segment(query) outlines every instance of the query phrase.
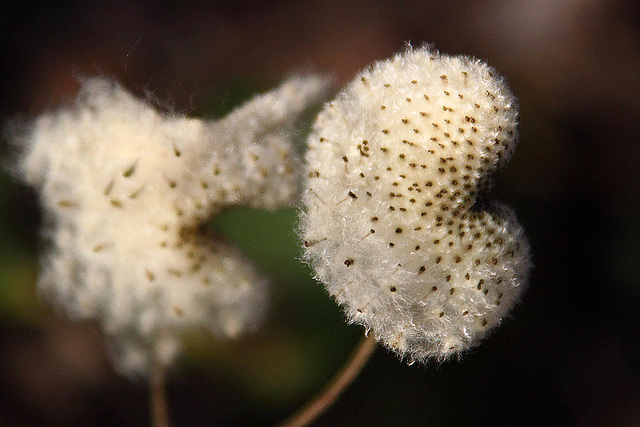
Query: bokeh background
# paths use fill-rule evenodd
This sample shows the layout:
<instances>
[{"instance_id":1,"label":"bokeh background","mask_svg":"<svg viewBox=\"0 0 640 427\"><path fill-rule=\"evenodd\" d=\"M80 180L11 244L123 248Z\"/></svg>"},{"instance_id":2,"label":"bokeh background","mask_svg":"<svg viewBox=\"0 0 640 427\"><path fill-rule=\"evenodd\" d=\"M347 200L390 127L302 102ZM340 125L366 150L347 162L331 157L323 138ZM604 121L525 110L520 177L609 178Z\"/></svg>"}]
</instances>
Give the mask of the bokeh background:
<instances>
[{"instance_id":1,"label":"bokeh background","mask_svg":"<svg viewBox=\"0 0 640 427\"><path fill-rule=\"evenodd\" d=\"M419 1L327 0L297 1L140 2L87 0L72 2L4 2L0 9L0 120L28 117L72 99L79 86L78 76L101 74L113 77L138 96L150 94L173 109L198 116L219 117L255 93L272 88L290 73L312 71L332 73L341 86L362 68L412 44L432 43L445 53L473 55L488 61L507 76L521 104L521 143L512 162L499 179L493 195L515 207L532 243L536 263L529 290L511 318L487 341L460 361L426 367L405 365L381 348L341 399L316 425L396 426L429 425L640 425L640 7L636 1L556 0ZM296 210L273 213L236 208L213 220L215 226L239 244L273 280L271 315L259 333L236 342L222 343L206 337L188 337L186 356L170 377L169 392L172 419L177 426L216 425L270 425L291 413L330 379L362 335L361 327L346 325L339 309L301 263L295 234ZM38 300L36 289L40 216L36 195L0 171L0 425L147 425L147 385L118 376L110 366L99 329L93 323L71 323Z\"/></svg>"}]
</instances>

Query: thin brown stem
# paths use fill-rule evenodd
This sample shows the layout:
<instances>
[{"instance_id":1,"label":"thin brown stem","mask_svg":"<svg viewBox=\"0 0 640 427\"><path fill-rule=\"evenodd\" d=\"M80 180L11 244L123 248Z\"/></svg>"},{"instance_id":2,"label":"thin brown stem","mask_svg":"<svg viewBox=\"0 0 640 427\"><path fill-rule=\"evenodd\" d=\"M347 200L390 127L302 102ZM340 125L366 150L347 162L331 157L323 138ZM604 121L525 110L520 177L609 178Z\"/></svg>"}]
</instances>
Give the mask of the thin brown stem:
<instances>
[{"instance_id":1,"label":"thin brown stem","mask_svg":"<svg viewBox=\"0 0 640 427\"><path fill-rule=\"evenodd\" d=\"M348 386L352 383L371 356L376 346L376 341L373 335L363 338L357 346L349 359L342 368L326 386L322 391L313 398L297 412L282 423L279 427L300 427L307 426L328 409L337 399Z\"/></svg>"},{"instance_id":2,"label":"thin brown stem","mask_svg":"<svg viewBox=\"0 0 640 427\"><path fill-rule=\"evenodd\" d=\"M161 362L156 362L153 367L153 370L150 376L150 401L151 423L152 427L169 427L168 407L166 393L166 368Z\"/></svg>"}]
</instances>

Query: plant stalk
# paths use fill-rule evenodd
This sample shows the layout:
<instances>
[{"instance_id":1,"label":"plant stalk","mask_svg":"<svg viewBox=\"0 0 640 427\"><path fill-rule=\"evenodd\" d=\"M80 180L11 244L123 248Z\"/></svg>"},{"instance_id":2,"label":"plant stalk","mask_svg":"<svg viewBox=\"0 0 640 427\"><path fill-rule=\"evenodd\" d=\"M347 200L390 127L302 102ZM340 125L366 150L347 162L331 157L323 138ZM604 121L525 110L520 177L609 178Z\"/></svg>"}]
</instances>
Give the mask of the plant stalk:
<instances>
[{"instance_id":1,"label":"plant stalk","mask_svg":"<svg viewBox=\"0 0 640 427\"><path fill-rule=\"evenodd\" d=\"M152 372L150 376L150 399L151 425L154 427L169 427L169 423L168 408L166 392L166 368L161 362L157 361L154 364Z\"/></svg>"},{"instance_id":2,"label":"plant stalk","mask_svg":"<svg viewBox=\"0 0 640 427\"><path fill-rule=\"evenodd\" d=\"M368 337L362 338L350 357L341 369L324 388L323 390L314 397L304 406L281 424L278 427L302 427L310 424L330 407L352 382L353 382L373 353L376 346L376 340L372 334Z\"/></svg>"}]
</instances>

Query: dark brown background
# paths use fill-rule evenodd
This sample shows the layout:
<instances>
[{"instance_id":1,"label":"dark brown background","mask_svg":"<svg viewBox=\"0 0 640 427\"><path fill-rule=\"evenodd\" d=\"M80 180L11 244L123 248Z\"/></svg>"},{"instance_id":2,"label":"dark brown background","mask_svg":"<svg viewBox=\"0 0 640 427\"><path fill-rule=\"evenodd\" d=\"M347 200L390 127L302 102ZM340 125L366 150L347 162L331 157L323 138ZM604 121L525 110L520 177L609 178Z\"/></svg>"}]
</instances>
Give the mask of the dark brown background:
<instances>
[{"instance_id":1,"label":"dark brown background","mask_svg":"<svg viewBox=\"0 0 640 427\"><path fill-rule=\"evenodd\" d=\"M333 73L342 85L360 69L411 44L432 43L445 53L477 55L506 74L521 104L521 142L513 161L496 184L495 196L515 207L532 243L536 265L529 290L509 321L490 339L459 362L423 367L407 366L380 349L355 383L318 425L640 425L640 142L640 42L638 5L632 1L556 0L424 1L318 0L270 2L158 2L86 1L63 4L6 4L0 7L0 112L2 120L32 115L72 98L78 87L78 76L100 74L110 75L139 96L150 93L169 108L196 115L219 116L253 93L271 88L292 72L316 71ZM362 331L344 323L338 308L295 260L298 253L294 235L295 211L273 214L239 210L224 215L214 221L274 278L274 297L271 318L259 334L236 343L219 343L201 338L191 338L184 362L173 372L169 392L174 425L269 425L290 413L324 383L346 357ZM147 422L146 385L117 376L110 367L96 326L68 322L37 301L34 288L37 263L39 213L35 196L4 174L0 175L0 425L143 425Z\"/></svg>"}]
</instances>

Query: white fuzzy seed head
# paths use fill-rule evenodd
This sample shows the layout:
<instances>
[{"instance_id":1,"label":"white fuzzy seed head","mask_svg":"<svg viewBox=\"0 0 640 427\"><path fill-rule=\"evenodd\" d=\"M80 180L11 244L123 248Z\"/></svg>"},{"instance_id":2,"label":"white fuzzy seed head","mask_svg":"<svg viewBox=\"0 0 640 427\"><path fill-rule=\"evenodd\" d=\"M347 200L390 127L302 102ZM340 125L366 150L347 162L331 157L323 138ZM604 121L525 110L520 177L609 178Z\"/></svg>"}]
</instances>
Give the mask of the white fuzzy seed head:
<instances>
[{"instance_id":1,"label":"white fuzzy seed head","mask_svg":"<svg viewBox=\"0 0 640 427\"><path fill-rule=\"evenodd\" d=\"M502 321L514 305L525 286L530 265L529 245L511 209L485 198L496 173L506 165L516 147L518 111L515 98L496 71L480 61L465 57L452 57L424 48L405 52L360 74L336 99L322 110L310 136L301 227L306 256L321 282L344 309L350 321L363 325L390 349L412 361L442 360L473 347Z\"/></svg>"},{"instance_id":2,"label":"white fuzzy seed head","mask_svg":"<svg viewBox=\"0 0 640 427\"><path fill-rule=\"evenodd\" d=\"M214 213L236 204L270 208L293 204L298 191L298 176L290 131L306 107L319 102L327 87L325 78L293 78L276 90L256 98L220 121L211 122L174 116L164 116L114 83L98 78L86 80L73 107L38 117L17 142L22 151L18 169L25 181L39 191L46 219L46 236L51 244L44 257L38 286L52 300L76 318L96 318L110 338L118 367L127 374L146 373L154 360L171 365L180 349L179 335L189 329L204 328L222 337L233 337L256 328L264 315L267 297L266 282L236 248L202 226Z\"/></svg>"}]
</instances>

